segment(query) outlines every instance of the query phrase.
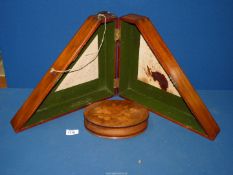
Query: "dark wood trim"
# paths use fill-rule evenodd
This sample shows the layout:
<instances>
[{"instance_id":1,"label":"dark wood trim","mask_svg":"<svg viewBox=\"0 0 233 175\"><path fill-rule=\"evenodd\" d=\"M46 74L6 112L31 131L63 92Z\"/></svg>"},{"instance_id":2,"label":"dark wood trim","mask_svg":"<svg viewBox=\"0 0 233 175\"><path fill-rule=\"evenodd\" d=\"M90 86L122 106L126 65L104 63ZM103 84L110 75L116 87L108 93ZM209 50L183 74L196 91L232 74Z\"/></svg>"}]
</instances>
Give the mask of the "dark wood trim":
<instances>
[{"instance_id":1,"label":"dark wood trim","mask_svg":"<svg viewBox=\"0 0 233 175\"><path fill-rule=\"evenodd\" d=\"M6 77L4 76L0 76L0 88L7 88L7 84Z\"/></svg>"},{"instance_id":2,"label":"dark wood trim","mask_svg":"<svg viewBox=\"0 0 233 175\"><path fill-rule=\"evenodd\" d=\"M220 130L217 124L205 105L176 61L174 57L164 42L156 29L147 17L132 14L125 16L120 18L122 21L133 24L137 27L151 49L166 72L173 80L177 85L177 89L180 94L193 114L205 131L206 135L196 132L212 140L216 137ZM12 126L16 132L19 132L26 129L24 125L30 118L60 78L63 73L59 73L51 72L50 68L45 75L19 110L11 121ZM61 53L57 59L51 67L60 70L65 70L74 60L80 52L89 39L94 33L97 29L105 20L100 18L96 15L94 16L90 16L84 23L79 30L74 36L66 47ZM120 60L116 58L120 53L120 41L116 41L116 51L118 52L115 56L115 65L118 60L118 74L115 74L115 78L119 78L119 72ZM116 28L121 28L120 25L119 19L109 14L106 14L107 18L107 22L116 21ZM184 127L193 131L192 129L180 123L177 123ZM118 90L114 91L117 95ZM40 122L43 123L48 120ZM171 121L176 123L176 121ZM166 118L166 116L162 116ZM156 111L153 112L157 113Z\"/></svg>"},{"instance_id":3,"label":"dark wood trim","mask_svg":"<svg viewBox=\"0 0 233 175\"><path fill-rule=\"evenodd\" d=\"M126 127L105 127L97 125L93 123L86 119L84 119L84 125L87 130L91 133L97 136L107 138L115 139L130 138L138 135L142 133L147 129L148 123L148 117L147 119L143 121L137 125Z\"/></svg>"},{"instance_id":4,"label":"dark wood trim","mask_svg":"<svg viewBox=\"0 0 233 175\"><path fill-rule=\"evenodd\" d=\"M115 54L114 63L115 71L114 73L115 79L119 79L119 54L120 40L116 40L118 41L115 41ZM115 23L115 28L120 30L120 22L118 17L115 22L116 24ZM115 91L115 95L118 95L119 91L119 87L118 87L113 91Z\"/></svg>"},{"instance_id":5,"label":"dark wood trim","mask_svg":"<svg viewBox=\"0 0 233 175\"><path fill-rule=\"evenodd\" d=\"M91 16L87 18L87 19L65 48L58 57L54 63L33 91L29 97L22 106L11 121L11 123L15 131L18 132L22 130L24 126L24 125L30 118L54 86L59 79L63 73L59 73L51 72L51 68L54 68L60 70L65 70L74 60L80 52L89 39L97 29L104 20L103 18L99 18L96 14L95 16ZM107 19L107 23L108 22L115 20L115 17L114 17L110 15L106 15Z\"/></svg>"}]
</instances>

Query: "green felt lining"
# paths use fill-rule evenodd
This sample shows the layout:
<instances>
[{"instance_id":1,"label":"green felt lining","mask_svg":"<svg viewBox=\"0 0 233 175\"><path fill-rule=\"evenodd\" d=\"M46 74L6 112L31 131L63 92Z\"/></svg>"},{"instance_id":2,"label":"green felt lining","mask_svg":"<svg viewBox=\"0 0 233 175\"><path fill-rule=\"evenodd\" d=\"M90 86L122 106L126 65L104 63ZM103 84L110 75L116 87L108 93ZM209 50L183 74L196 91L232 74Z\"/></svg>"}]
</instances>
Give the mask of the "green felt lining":
<instances>
[{"instance_id":1,"label":"green felt lining","mask_svg":"<svg viewBox=\"0 0 233 175\"><path fill-rule=\"evenodd\" d=\"M104 41L101 49L99 53L99 78L79 85L62 90L55 92L56 89L60 84L65 77L67 73L62 76L56 85L51 91L41 104L37 110L33 115L27 122L25 125L26 127L35 124L39 122L45 121L66 113L73 111L90 103L106 98L110 97L114 95L113 80L114 82L114 68L115 46L114 35L115 23L111 22L107 24L107 28ZM92 36L82 50L81 54L77 57L76 61L71 64L68 69L72 68L72 67L78 60L82 54L92 41L98 34L98 40L99 46L102 39L104 28L102 24Z\"/></svg>"},{"instance_id":2,"label":"green felt lining","mask_svg":"<svg viewBox=\"0 0 233 175\"><path fill-rule=\"evenodd\" d=\"M182 124L199 132L205 134L204 130L190 111L186 104L182 98L169 93L165 91L145 83L137 80L138 70L138 61L140 42L140 33L137 28L137 27L131 24L125 22L121 22L121 41L120 64L120 84L119 91L121 96L126 98L137 102L147 107L151 110L160 114L172 120Z\"/></svg>"}]
</instances>

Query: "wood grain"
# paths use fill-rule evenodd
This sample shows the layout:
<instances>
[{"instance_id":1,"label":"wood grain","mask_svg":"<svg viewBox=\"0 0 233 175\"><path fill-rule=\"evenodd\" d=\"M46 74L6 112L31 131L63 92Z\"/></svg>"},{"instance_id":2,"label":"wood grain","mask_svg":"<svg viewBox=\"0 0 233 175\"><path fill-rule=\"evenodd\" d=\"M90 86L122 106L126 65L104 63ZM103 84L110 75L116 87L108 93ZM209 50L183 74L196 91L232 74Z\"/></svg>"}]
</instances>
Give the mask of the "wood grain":
<instances>
[{"instance_id":1,"label":"wood grain","mask_svg":"<svg viewBox=\"0 0 233 175\"><path fill-rule=\"evenodd\" d=\"M147 119L149 114L148 113L147 109L141 105L138 104L131 101L125 100L105 100L103 101L97 102L92 104L85 108L84 115L87 120L97 125L103 126L106 127L113 127L117 128L118 127L127 127L131 126L136 125Z\"/></svg>"},{"instance_id":2,"label":"wood grain","mask_svg":"<svg viewBox=\"0 0 233 175\"><path fill-rule=\"evenodd\" d=\"M204 129L206 133L208 138L212 140L215 139L216 135L219 133L220 129L209 111L197 93L184 73L176 61L174 57L166 45L156 29L147 17L131 14L121 18L122 21L136 25L138 29L157 58L159 62L167 73L177 85L177 89L180 94L195 117Z\"/></svg>"},{"instance_id":3,"label":"wood grain","mask_svg":"<svg viewBox=\"0 0 233 175\"><path fill-rule=\"evenodd\" d=\"M11 123L16 133L24 129L24 125L30 118L51 90L62 75L62 73L53 72L52 73L50 68L45 75L33 91L29 97L18 111L14 117L11 121ZM91 16L87 18L87 19L65 48L58 57L57 59L51 67L52 68L59 70L65 70L74 60L81 51L82 49L89 39L97 29L104 20L103 18L99 18L96 14L95 16ZM113 21L116 18L110 15L106 15L107 19L107 22Z\"/></svg>"},{"instance_id":4,"label":"wood grain","mask_svg":"<svg viewBox=\"0 0 233 175\"><path fill-rule=\"evenodd\" d=\"M7 88L7 84L6 77L4 76L0 76L0 88Z\"/></svg>"},{"instance_id":5,"label":"wood grain","mask_svg":"<svg viewBox=\"0 0 233 175\"><path fill-rule=\"evenodd\" d=\"M162 66L166 72L177 85L176 87L178 91L193 114L205 131L207 133L204 136L212 140L216 137L220 130L217 124L205 105L176 61L174 57L164 42L156 29L147 17L131 14L120 18L121 22L122 21L135 25L138 29ZM13 127L16 132L19 132L25 129L24 125L30 118L57 82L62 75L62 73L51 72L50 68L45 75L19 110L14 117L11 122ZM95 16L90 16L84 23L79 30L74 36L64 50L60 54L57 59L51 67L60 70L65 70L74 60L80 52L89 39L101 24L105 20L98 18L96 14ZM107 14L107 22L113 21L117 21L116 27L120 29L119 19ZM115 63L118 63L117 71L114 77L119 78L119 69L120 61L117 57ZM116 48L117 53L118 57L120 53L120 41L117 41ZM92 125L89 120L85 120L85 126L96 127L98 125ZM142 127L147 126L145 122ZM117 88L115 92L117 93Z\"/></svg>"},{"instance_id":6,"label":"wood grain","mask_svg":"<svg viewBox=\"0 0 233 175\"><path fill-rule=\"evenodd\" d=\"M145 130L147 126L149 114L148 110L141 105L131 101L125 100L105 100L95 103L94 103L85 108L84 115L84 124L86 128L92 133L98 136L109 138L126 138L134 136L139 134Z\"/></svg>"}]
</instances>

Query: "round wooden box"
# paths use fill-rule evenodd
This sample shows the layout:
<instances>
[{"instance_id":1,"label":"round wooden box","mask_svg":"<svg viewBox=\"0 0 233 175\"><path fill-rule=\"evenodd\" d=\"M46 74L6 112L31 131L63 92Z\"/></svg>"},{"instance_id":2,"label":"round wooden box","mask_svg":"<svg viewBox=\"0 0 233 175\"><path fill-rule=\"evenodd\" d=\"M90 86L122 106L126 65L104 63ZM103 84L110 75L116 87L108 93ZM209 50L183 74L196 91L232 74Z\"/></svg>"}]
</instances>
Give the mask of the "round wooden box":
<instances>
[{"instance_id":1,"label":"round wooden box","mask_svg":"<svg viewBox=\"0 0 233 175\"><path fill-rule=\"evenodd\" d=\"M105 100L98 102L94 103L85 108L84 113L84 124L87 130L96 135L102 137L115 139L122 138L127 138L135 136L143 132L147 128L149 113L147 109L140 105L130 101L124 100Z\"/></svg>"}]
</instances>

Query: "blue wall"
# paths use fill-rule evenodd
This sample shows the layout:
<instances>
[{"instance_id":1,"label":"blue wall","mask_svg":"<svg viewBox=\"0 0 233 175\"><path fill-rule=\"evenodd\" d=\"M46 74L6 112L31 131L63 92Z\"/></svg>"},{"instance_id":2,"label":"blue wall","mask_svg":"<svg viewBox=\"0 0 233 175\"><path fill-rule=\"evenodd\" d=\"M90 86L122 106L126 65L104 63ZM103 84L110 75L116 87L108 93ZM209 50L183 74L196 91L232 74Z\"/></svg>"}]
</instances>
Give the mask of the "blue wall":
<instances>
[{"instance_id":1,"label":"blue wall","mask_svg":"<svg viewBox=\"0 0 233 175\"><path fill-rule=\"evenodd\" d=\"M55 0L0 0L0 49L2 50L9 87L35 87L41 78L60 53L77 30L88 16L102 10L108 10L120 16L130 13L135 13L148 16L157 28L170 49L196 89L233 89L232 73L233 57L233 0L227 0L144 0Z\"/></svg>"}]
</instances>

